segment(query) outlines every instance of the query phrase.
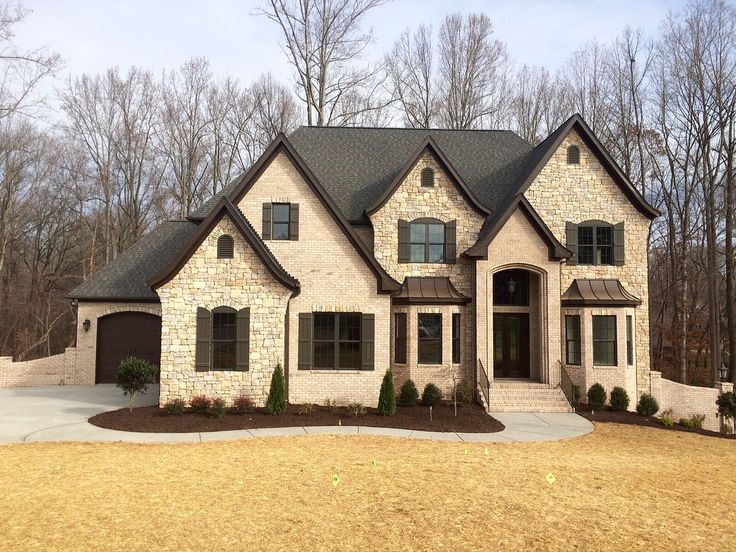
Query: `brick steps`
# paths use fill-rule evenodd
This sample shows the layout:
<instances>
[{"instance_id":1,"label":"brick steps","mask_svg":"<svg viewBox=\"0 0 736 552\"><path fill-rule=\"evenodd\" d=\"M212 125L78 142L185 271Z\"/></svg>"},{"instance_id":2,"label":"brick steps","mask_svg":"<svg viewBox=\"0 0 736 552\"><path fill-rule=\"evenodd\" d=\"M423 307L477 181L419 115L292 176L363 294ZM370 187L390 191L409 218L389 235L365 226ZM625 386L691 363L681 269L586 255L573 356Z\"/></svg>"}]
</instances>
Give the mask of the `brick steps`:
<instances>
[{"instance_id":1,"label":"brick steps","mask_svg":"<svg viewBox=\"0 0 736 552\"><path fill-rule=\"evenodd\" d=\"M490 406L489 411L504 412L574 412L561 390L542 383L521 381L497 381L492 384L490 394Z\"/></svg>"}]
</instances>

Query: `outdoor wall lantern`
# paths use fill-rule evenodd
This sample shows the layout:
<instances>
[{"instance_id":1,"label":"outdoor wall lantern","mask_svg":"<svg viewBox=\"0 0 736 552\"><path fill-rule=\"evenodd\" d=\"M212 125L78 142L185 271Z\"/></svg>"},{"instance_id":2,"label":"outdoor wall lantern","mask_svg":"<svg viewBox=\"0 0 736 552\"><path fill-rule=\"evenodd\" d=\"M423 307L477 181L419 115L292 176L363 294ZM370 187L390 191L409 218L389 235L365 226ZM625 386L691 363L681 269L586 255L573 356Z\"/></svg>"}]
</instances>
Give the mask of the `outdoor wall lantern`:
<instances>
[{"instance_id":1,"label":"outdoor wall lantern","mask_svg":"<svg viewBox=\"0 0 736 552\"><path fill-rule=\"evenodd\" d=\"M514 279L510 278L507 285L508 285L508 291L510 295L514 295L516 288L516 283Z\"/></svg>"},{"instance_id":2,"label":"outdoor wall lantern","mask_svg":"<svg viewBox=\"0 0 736 552\"><path fill-rule=\"evenodd\" d=\"M721 381L724 382L728 381L728 377L729 371L727 367L723 366L719 369L719 373Z\"/></svg>"},{"instance_id":3,"label":"outdoor wall lantern","mask_svg":"<svg viewBox=\"0 0 736 552\"><path fill-rule=\"evenodd\" d=\"M89 332L88 331L91 325L91 323L89 319L85 319L83 322L83 328L85 332Z\"/></svg>"}]
</instances>

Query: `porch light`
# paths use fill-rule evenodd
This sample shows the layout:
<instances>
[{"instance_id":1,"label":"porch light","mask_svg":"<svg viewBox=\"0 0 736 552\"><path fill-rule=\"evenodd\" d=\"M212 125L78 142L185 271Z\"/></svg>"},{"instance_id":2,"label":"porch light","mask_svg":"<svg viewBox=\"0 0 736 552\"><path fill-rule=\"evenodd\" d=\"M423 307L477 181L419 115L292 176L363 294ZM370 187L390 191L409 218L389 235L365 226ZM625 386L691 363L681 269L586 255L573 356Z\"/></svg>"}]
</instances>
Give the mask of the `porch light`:
<instances>
[{"instance_id":1,"label":"porch light","mask_svg":"<svg viewBox=\"0 0 736 552\"><path fill-rule=\"evenodd\" d=\"M516 287L516 283L514 279L510 278L507 285L509 294L512 295L515 293Z\"/></svg>"},{"instance_id":2,"label":"porch light","mask_svg":"<svg viewBox=\"0 0 736 552\"><path fill-rule=\"evenodd\" d=\"M719 373L721 382L725 382L729 380L728 379L729 371L727 367L723 366L719 369Z\"/></svg>"},{"instance_id":3,"label":"porch light","mask_svg":"<svg viewBox=\"0 0 736 552\"><path fill-rule=\"evenodd\" d=\"M85 319L82 325L85 332L89 332L88 331L91 325L91 323L89 319Z\"/></svg>"}]
</instances>

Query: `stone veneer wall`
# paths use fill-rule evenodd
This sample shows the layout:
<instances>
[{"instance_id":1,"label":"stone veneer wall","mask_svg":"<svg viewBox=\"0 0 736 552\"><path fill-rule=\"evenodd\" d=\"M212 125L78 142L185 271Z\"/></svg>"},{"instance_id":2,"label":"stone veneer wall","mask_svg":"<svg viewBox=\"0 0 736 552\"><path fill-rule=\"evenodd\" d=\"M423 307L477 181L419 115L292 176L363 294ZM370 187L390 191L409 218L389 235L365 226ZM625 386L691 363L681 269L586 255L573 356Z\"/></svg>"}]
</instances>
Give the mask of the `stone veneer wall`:
<instances>
[{"instance_id":1,"label":"stone veneer wall","mask_svg":"<svg viewBox=\"0 0 736 552\"><path fill-rule=\"evenodd\" d=\"M704 429L715 431L721 431L721 421L717 412L718 408L715 401L721 393L733 391L733 383L720 383L714 388L690 386L675 382L661 377L661 372L653 371L650 374L651 388L650 393L657 399L660 408L659 415L665 410L672 409L672 417L676 422L681 418L687 418L695 413L705 415Z\"/></svg>"},{"instance_id":2,"label":"stone veneer wall","mask_svg":"<svg viewBox=\"0 0 736 552\"><path fill-rule=\"evenodd\" d=\"M562 264L560 278L561 293L565 291L575 278L614 278L619 280L627 290L642 300L642 305L636 309L635 333L636 339L637 394L648 391L649 387L648 377L650 366L649 331L647 238L650 225L650 220L638 211L613 180L577 133L572 130L524 194L557 238L565 245L566 239L566 222L580 223L589 220L604 220L612 224L625 222L625 266L594 266ZM580 165L567 165L567 147L574 144L580 148Z\"/></svg>"},{"instance_id":3,"label":"stone veneer wall","mask_svg":"<svg viewBox=\"0 0 736 552\"><path fill-rule=\"evenodd\" d=\"M390 335L390 295L377 293L377 279L287 157L279 153L239 203L239 207L260 234L262 230L262 204L268 202L299 203L299 241L269 240L266 244L289 273L298 279L301 285L301 293L289 301L288 350L286 357L289 401L293 403L312 402L322 404L327 397L342 403L358 401L367 406L376 406L384 372L390 365L389 351ZM373 371L348 370L298 370L298 314L318 311L374 313L375 317L375 367Z\"/></svg>"},{"instance_id":4,"label":"stone veneer wall","mask_svg":"<svg viewBox=\"0 0 736 552\"><path fill-rule=\"evenodd\" d=\"M560 380L559 366L561 355L559 261L549 260L549 249L523 213L517 210L504 225L488 248L487 260L476 260L477 311L475 318L477 337L477 354L489 375L489 379L493 382L493 274L509 268L525 269L537 274L536 283L538 308L530 313L530 330L537 319L538 352L536 352L530 338L530 363L536 356L539 366L530 368L531 374L538 374L538 380L555 386ZM500 307L499 312L509 309Z\"/></svg>"},{"instance_id":5,"label":"stone veneer wall","mask_svg":"<svg viewBox=\"0 0 736 552\"><path fill-rule=\"evenodd\" d=\"M392 277L401 283L406 276L433 277L448 277L459 291L468 297L473 297L474 291L473 277L474 270L473 261L460 255L475 243L484 218L471 208L450 178L444 171L431 153L425 152L381 209L372 215L374 253L377 259ZM456 240L457 262L453 264L431 263L398 263L398 220L403 219L410 222L419 218L435 218L444 222L456 221ZM456 366L458 376L463 378L468 374L472 374L475 345L473 341L472 322L474 307L471 303L463 308L467 314L462 317L462 330L464 337L462 349L462 363ZM411 344L408 350L408 369L412 374L427 373L430 367L417 365L416 343L412 349ZM424 168L432 168L435 173L435 185L431 187L421 187L421 173ZM440 382L438 373L435 382L441 387L451 385L446 375L444 382ZM443 314L443 330L452 326ZM445 363L449 363L450 349L443 353Z\"/></svg>"},{"instance_id":6,"label":"stone veneer wall","mask_svg":"<svg viewBox=\"0 0 736 552\"><path fill-rule=\"evenodd\" d=\"M291 292L274 279L229 218L225 217L219 222L176 276L157 290L161 302L162 328L160 405L174 398L189 400L195 395L219 396L229 401L242 394L248 395L259 405L264 404L268 394L271 376L277 364L284 362L285 320L287 305ZM217 371L199 372L195 371L196 323L197 308L202 307L211 310L220 305L238 309L250 307L250 365L248 371ZM232 259L217 259L217 238L223 234L230 234L234 240L234 255Z\"/></svg>"}]
</instances>

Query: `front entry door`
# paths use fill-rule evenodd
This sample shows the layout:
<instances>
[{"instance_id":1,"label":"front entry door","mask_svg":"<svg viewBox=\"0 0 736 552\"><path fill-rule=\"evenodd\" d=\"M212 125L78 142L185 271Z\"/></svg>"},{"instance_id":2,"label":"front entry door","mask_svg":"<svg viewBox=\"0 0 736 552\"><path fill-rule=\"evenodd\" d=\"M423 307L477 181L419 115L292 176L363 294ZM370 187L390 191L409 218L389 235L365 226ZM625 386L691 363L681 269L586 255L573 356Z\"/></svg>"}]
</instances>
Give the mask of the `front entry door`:
<instances>
[{"instance_id":1,"label":"front entry door","mask_svg":"<svg viewBox=\"0 0 736 552\"><path fill-rule=\"evenodd\" d=\"M493 315L494 337L494 378L530 378L529 361L529 315L524 313L498 313Z\"/></svg>"}]
</instances>

